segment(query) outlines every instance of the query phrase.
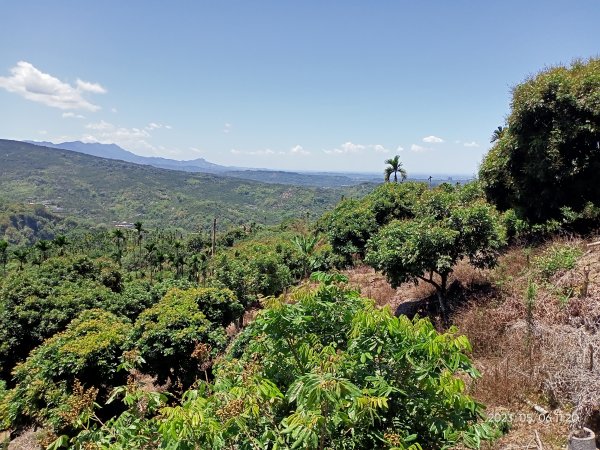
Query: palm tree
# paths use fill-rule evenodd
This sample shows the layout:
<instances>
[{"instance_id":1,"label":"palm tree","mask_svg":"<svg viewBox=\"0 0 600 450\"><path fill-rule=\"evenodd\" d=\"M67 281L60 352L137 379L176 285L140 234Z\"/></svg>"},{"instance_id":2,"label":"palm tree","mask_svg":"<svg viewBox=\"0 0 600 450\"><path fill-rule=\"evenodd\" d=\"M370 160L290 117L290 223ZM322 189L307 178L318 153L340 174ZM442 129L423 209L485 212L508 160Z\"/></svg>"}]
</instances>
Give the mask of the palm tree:
<instances>
[{"instance_id":1,"label":"palm tree","mask_svg":"<svg viewBox=\"0 0 600 450\"><path fill-rule=\"evenodd\" d=\"M35 247L40 251L41 255L41 262L45 261L47 257L47 253L50 248L50 242L45 240L41 240L37 242L36 241Z\"/></svg>"},{"instance_id":2,"label":"palm tree","mask_svg":"<svg viewBox=\"0 0 600 450\"><path fill-rule=\"evenodd\" d=\"M502 137L506 130L507 129L501 126L498 126L497 129L495 129L491 137L490 143L493 143L501 138L503 138Z\"/></svg>"},{"instance_id":3,"label":"palm tree","mask_svg":"<svg viewBox=\"0 0 600 450\"><path fill-rule=\"evenodd\" d=\"M309 270L312 263L312 257L320 238L316 234L310 237L302 235L300 236L296 236L293 241L301 256L303 273L303 277L306 278L309 274Z\"/></svg>"},{"instance_id":4,"label":"palm tree","mask_svg":"<svg viewBox=\"0 0 600 450\"><path fill-rule=\"evenodd\" d=\"M384 170L385 181L388 182L390 181L390 177L393 172L394 176L394 182L398 183L398 173L403 181L407 178L407 174L406 170L402 167L403 165L398 154L393 158L389 159L384 162L389 165Z\"/></svg>"},{"instance_id":5,"label":"palm tree","mask_svg":"<svg viewBox=\"0 0 600 450\"><path fill-rule=\"evenodd\" d=\"M184 266L185 263L184 258L181 254L173 254L175 255L170 255L170 257L169 258L172 264L175 269L175 274L176 278L180 278L183 274Z\"/></svg>"},{"instance_id":6,"label":"palm tree","mask_svg":"<svg viewBox=\"0 0 600 450\"><path fill-rule=\"evenodd\" d=\"M121 261L123 253L123 244L125 240L125 235L121 229L116 229L112 231L112 236L115 242L116 246L115 258L121 268Z\"/></svg>"},{"instance_id":7,"label":"palm tree","mask_svg":"<svg viewBox=\"0 0 600 450\"><path fill-rule=\"evenodd\" d=\"M163 253L158 253L156 256L156 264L157 262L159 272L162 272L164 263L167 259L166 255Z\"/></svg>"},{"instance_id":8,"label":"palm tree","mask_svg":"<svg viewBox=\"0 0 600 450\"><path fill-rule=\"evenodd\" d=\"M112 236L118 249L122 249L122 244L123 244L125 240L125 236L122 230L120 229L116 229L112 231Z\"/></svg>"},{"instance_id":9,"label":"palm tree","mask_svg":"<svg viewBox=\"0 0 600 450\"><path fill-rule=\"evenodd\" d=\"M68 243L68 242L65 236L61 235L58 235L52 242L52 244L59 249L59 256L63 256L64 254L64 249Z\"/></svg>"},{"instance_id":10,"label":"palm tree","mask_svg":"<svg viewBox=\"0 0 600 450\"><path fill-rule=\"evenodd\" d=\"M141 244L143 237L144 230L141 221L138 221L134 223L134 227L137 232L137 242L138 248L141 254Z\"/></svg>"},{"instance_id":11,"label":"palm tree","mask_svg":"<svg viewBox=\"0 0 600 450\"><path fill-rule=\"evenodd\" d=\"M3 268L3 273L6 273L6 265L8 261L8 250L7 252L8 246L8 242L4 240L0 240L0 264L2 264Z\"/></svg>"},{"instance_id":12,"label":"palm tree","mask_svg":"<svg viewBox=\"0 0 600 450\"><path fill-rule=\"evenodd\" d=\"M23 265L27 262L28 252L29 251L25 248L18 248L13 251L13 253L15 257L19 263L19 270L23 270Z\"/></svg>"},{"instance_id":13,"label":"palm tree","mask_svg":"<svg viewBox=\"0 0 600 450\"><path fill-rule=\"evenodd\" d=\"M193 281L197 284L199 282L198 277L200 271L201 265L201 261L198 255L194 254L190 259L188 264L189 270L189 281Z\"/></svg>"},{"instance_id":14,"label":"palm tree","mask_svg":"<svg viewBox=\"0 0 600 450\"><path fill-rule=\"evenodd\" d=\"M178 256L179 256L180 250L182 249L183 245L181 241L180 240L176 240L173 244L173 248L175 249L175 255Z\"/></svg>"},{"instance_id":15,"label":"palm tree","mask_svg":"<svg viewBox=\"0 0 600 450\"><path fill-rule=\"evenodd\" d=\"M156 249L156 244L152 242L148 242L144 247L147 253L146 257L146 261L150 269L150 282L154 281L153 280L153 273L154 267L156 263L156 257L155 253Z\"/></svg>"}]
</instances>

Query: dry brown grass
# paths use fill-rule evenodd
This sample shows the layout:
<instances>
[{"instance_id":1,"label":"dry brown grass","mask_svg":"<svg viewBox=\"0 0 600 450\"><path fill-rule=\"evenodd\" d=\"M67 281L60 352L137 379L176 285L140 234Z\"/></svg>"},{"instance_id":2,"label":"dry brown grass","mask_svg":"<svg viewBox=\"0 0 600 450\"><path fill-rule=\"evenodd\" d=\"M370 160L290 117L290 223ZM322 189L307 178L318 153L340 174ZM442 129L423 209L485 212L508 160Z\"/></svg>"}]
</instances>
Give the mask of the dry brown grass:
<instances>
[{"instance_id":1,"label":"dry brown grass","mask_svg":"<svg viewBox=\"0 0 600 450\"><path fill-rule=\"evenodd\" d=\"M513 449L536 448L535 430L546 449L564 449L569 428L585 424L600 432L600 414L600 246L589 250L582 240L561 238L535 248L515 247L506 252L495 269L486 271L475 269L464 261L457 265L452 279L460 281L465 303L456 310L452 321L473 343L473 361L483 376L469 387L473 396L487 405L489 414L502 410L519 419L533 416L533 420L513 420L511 432L486 448L491 449ZM410 299L429 297L434 291L429 285L404 284L394 291L383 276L364 266L347 271L351 284L360 288L362 294L375 300L378 305L389 305L395 310L399 304ZM573 269L558 271L547 279L543 278L535 264L548 248L557 245L577 246L584 252ZM529 321L525 293L530 280L537 284L537 293ZM550 420L544 423L523 399L543 406L551 412ZM588 280L587 296L580 297L585 290L586 271Z\"/></svg>"},{"instance_id":2,"label":"dry brown grass","mask_svg":"<svg viewBox=\"0 0 600 450\"><path fill-rule=\"evenodd\" d=\"M413 299L419 299L428 297L434 293L434 288L426 283L420 283L416 285L412 283L404 283L396 289L393 289L382 274L376 272L369 266L361 265L342 272L349 278L349 286L359 290L363 296L373 299L377 305L382 306L389 305L394 311L401 302Z\"/></svg>"},{"instance_id":3,"label":"dry brown grass","mask_svg":"<svg viewBox=\"0 0 600 450\"><path fill-rule=\"evenodd\" d=\"M600 406L600 366L596 361L600 351L600 249L585 252L573 269L559 271L547 280L541 278L531 263L551 245L566 244L586 249L585 243L575 240L560 240L532 250L512 249L500 261L499 267L489 273L489 280L499 287L498 296L491 298L471 298L468 306L462 309L454 319L459 329L469 337L474 347L474 361L484 376L471 387L475 397L494 408L505 408L510 411L529 410L520 398L527 398L548 408L555 418L561 418L560 423L519 423L509 434L489 448L525 448L533 443L533 431L538 429L546 448L564 448L568 429L586 424L598 432L598 418ZM525 293L529 280L534 280L538 287L531 321L527 321ZM587 296L581 297L587 270L589 282Z\"/></svg>"}]
</instances>

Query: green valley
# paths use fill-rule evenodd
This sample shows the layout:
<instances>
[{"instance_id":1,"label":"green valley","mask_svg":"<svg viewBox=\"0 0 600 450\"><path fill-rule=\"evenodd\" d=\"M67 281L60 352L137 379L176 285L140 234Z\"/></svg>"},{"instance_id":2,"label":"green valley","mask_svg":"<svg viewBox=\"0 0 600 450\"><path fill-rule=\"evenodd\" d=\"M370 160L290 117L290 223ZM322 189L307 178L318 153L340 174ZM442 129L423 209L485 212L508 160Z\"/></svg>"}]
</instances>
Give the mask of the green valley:
<instances>
[{"instance_id":1,"label":"green valley","mask_svg":"<svg viewBox=\"0 0 600 450\"><path fill-rule=\"evenodd\" d=\"M115 221L131 223L140 220L150 227L177 228L189 231L209 230L213 218L217 218L221 231L233 226L254 223L272 224L287 219L310 216L316 217L343 197L362 196L373 188L368 184L344 188L315 188L261 183L208 174L182 172L99 158L65 150L51 149L16 141L0 140L0 196L9 201L45 205L49 212L89 225L113 227Z\"/></svg>"}]
</instances>

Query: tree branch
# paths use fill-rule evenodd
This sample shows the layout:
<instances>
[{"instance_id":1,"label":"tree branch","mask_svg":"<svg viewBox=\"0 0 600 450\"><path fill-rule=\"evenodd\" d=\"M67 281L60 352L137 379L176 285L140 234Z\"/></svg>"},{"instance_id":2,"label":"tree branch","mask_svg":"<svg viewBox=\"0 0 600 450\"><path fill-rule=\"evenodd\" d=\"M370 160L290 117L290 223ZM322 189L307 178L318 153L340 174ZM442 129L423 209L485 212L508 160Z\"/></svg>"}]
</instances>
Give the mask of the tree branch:
<instances>
[{"instance_id":1,"label":"tree branch","mask_svg":"<svg viewBox=\"0 0 600 450\"><path fill-rule=\"evenodd\" d=\"M431 275L431 278L426 278L421 275L417 275L417 279L418 278L434 286L437 290L441 291L442 289L442 288L439 284L434 281L433 280Z\"/></svg>"}]
</instances>

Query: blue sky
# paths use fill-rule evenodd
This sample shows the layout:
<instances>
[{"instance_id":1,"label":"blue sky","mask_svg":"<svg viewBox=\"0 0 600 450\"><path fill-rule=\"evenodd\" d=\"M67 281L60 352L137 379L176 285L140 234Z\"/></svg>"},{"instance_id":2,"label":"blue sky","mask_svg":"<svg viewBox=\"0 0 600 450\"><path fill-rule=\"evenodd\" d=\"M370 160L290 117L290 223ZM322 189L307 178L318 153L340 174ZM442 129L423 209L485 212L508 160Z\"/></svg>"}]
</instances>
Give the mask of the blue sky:
<instances>
[{"instance_id":1,"label":"blue sky","mask_svg":"<svg viewBox=\"0 0 600 450\"><path fill-rule=\"evenodd\" d=\"M489 136L509 112L510 88L543 67L600 55L600 0L542 1L259 1L37 1L21 0L1 3L3 21L0 38L0 138L60 141L71 140L114 142L135 153L181 159L204 158L220 164L299 170L382 171L384 160L398 153L409 173L474 173L489 145Z\"/></svg>"}]
</instances>

